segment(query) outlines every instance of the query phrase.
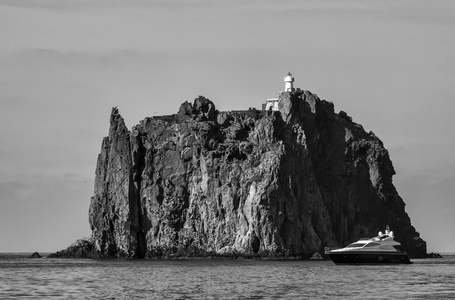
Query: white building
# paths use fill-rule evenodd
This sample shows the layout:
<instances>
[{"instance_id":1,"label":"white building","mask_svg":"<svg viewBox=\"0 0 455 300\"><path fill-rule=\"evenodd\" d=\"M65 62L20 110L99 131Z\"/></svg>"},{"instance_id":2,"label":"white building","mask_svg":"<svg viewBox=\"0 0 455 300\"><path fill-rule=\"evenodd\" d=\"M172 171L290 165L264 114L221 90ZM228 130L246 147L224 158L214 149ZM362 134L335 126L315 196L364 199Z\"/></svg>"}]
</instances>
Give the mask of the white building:
<instances>
[{"instance_id":1,"label":"white building","mask_svg":"<svg viewBox=\"0 0 455 300\"><path fill-rule=\"evenodd\" d=\"M284 79L285 84L285 88L284 90L285 92L292 91L290 92L294 91L293 82L294 82L294 78L293 78L291 73L289 71L287 75Z\"/></svg>"},{"instance_id":2,"label":"white building","mask_svg":"<svg viewBox=\"0 0 455 300\"><path fill-rule=\"evenodd\" d=\"M284 91L279 93L280 94L284 92L291 92L295 91L294 87L293 86L294 78L290 72L289 71L287 75L284 79L285 85ZM263 109L266 110L278 111L279 110L278 105L278 98L269 98L268 100L267 98L265 105L263 105Z\"/></svg>"},{"instance_id":3,"label":"white building","mask_svg":"<svg viewBox=\"0 0 455 300\"><path fill-rule=\"evenodd\" d=\"M265 110L271 110L278 111L278 98L270 98L268 99L267 100L264 109Z\"/></svg>"}]
</instances>

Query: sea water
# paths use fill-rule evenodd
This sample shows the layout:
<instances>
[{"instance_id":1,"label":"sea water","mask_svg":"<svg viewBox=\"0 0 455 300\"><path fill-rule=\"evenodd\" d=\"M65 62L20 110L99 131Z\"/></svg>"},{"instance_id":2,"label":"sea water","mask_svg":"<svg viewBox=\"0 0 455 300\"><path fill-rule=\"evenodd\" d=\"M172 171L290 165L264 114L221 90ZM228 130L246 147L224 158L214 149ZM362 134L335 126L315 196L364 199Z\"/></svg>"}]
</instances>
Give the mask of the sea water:
<instances>
[{"instance_id":1,"label":"sea water","mask_svg":"<svg viewBox=\"0 0 455 300\"><path fill-rule=\"evenodd\" d=\"M31 258L9 255L0 255L0 299L179 299L370 299L455 299L455 256L446 256L441 259L414 259L412 265L336 265L328 260L312 260L308 261L292 260L220 259L156 260L110 260Z\"/></svg>"}]
</instances>

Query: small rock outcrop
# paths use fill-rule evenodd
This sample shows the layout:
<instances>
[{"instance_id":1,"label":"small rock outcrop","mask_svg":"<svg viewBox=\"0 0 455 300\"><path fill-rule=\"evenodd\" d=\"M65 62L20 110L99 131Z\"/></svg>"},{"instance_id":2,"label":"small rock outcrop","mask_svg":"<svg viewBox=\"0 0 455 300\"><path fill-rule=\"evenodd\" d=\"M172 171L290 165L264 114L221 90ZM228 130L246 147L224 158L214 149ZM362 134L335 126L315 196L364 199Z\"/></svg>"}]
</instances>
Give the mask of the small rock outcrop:
<instances>
[{"instance_id":1,"label":"small rock outcrop","mask_svg":"<svg viewBox=\"0 0 455 300\"><path fill-rule=\"evenodd\" d=\"M413 257L426 256L426 244L415 230L405 210L405 204L391 182L395 172L387 150L373 133L367 133L344 112L336 113L332 104L307 91L283 92L279 98L279 111L258 111L254 109L243 111L218 112L213 102L199 95L192 103L184 102L176 115L146 118L129 131L116 107L111 112L109 134L103 141L96 168L95 191L90 203L89 217L94 248L99 257L171 257L180 256L237 255L268 257L310 257L315 253L323 253L323 248L343 246L362 237L374 236L388 224L395 233L396 238Z\"/></svg>"},{"instance_id":2,"label":"small rock outcrop","mask_svg":"<svg viewBox=\"0 0 455 300\"><path fill-rule=\"evenodd\" d=\"M99 258L99 254L95 247L93 239L89 238L83 238L78 240L71 245L65 249L48 255L47 258Z\"/></svg>"},{"instance_id":3,"label":"small rock outcrop","mask_svg":"<svg viewBox=\"0 0 455 300\"><path fill-rule=\"evenodd\" d=\"M41 258L42 256L37 252L32 253L29 257L30 258Z\"/></svg>"},{"instance_id":4,"label":"small rock outcrop","mask_svg":"<svg viewBox=\"0 0 455 300\"><path fill-rule=\"evenodd\" d=\"M434 252L430 253L426 256L429 258L443 258L443 257L442 255L438 253L432 253Z\"/></svg>"}]
</instances>

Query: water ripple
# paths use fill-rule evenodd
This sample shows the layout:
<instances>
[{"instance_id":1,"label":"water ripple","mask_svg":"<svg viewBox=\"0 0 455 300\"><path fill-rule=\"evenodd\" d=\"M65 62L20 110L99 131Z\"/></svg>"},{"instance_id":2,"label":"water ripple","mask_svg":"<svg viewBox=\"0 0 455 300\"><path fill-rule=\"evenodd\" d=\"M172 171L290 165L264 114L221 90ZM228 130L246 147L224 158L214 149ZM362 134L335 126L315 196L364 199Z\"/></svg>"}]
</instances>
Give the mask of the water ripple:
<instances>
[{"instance_id":1,"label":"water ripple","mask_svg":"<svg viewBox=\"0 0 455 300\"><path fill-rule=\"evenodd\" d=\"M100 260L66 259L34 259L20 258L6 259L0 256L0 299L14 299L18 298L37 299L49 298L58 299L243 299L328 299L339 298L362 299L370 298L381 299L432 299L455 298L455 289L453 285L455 278L455 258L417 260L411 265L381 266L338 266L329 261L284 261L262 260Z\"/></svg>"}]
</instances>

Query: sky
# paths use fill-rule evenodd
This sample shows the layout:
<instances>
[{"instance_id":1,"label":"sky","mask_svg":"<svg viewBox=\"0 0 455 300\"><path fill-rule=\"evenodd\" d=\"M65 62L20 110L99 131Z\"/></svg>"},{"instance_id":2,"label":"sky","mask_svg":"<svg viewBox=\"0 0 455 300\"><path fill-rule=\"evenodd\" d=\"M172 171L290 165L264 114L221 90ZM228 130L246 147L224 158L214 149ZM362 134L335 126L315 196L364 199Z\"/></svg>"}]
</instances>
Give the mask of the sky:
<instances>
[{"instance_id":1,"label":"sky","mask_svg":"<svg viewBox=\"0 0 455 300\"><path fill-rule=\"evenodd\" d=\"M322 1L288 0L279 1L265 0L233 1L201 0L150 1L140 0L0 0L0 252L51 252L63 249L78 239L89 236L88 209L93 194L96 160L101 148L102 138L108 134L110 110L117 105L129 129L147 116L177 113L181 103L203 95L214 102L218 111L257 108L284 88L283 78L289 70L295 77L294 86L317 94L320 98L334 102L336 112L343 110L368 131L372 131L381 139L388 150L396 171L393 182L404 202L413 225L427 243L428 252L455 252L455 200L455 135L452 130L455 126L455 1L396 0Z\"/></svg>"}]
</instances>

